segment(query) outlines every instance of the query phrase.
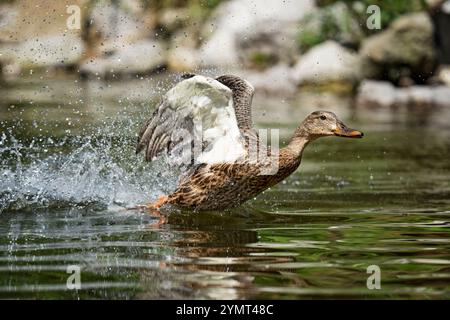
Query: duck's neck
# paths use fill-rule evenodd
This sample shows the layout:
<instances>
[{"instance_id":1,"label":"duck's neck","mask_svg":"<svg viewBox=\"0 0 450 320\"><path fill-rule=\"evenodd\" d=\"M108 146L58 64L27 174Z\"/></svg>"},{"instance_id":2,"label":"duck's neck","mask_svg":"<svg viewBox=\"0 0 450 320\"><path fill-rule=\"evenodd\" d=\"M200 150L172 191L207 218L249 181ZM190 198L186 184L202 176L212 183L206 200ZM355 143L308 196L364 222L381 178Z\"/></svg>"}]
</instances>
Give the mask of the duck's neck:
<instances>
[{"instance_id":1,"label":"duck's neck","mask_svg":"<svg viewBox=\"0 0 450 320\"><path fill-rule=\"evenodd\" d=\"M293 158L298 159L300 160L302 156L303 152L303 151L308 144L313 140L307 132L300 126L295 132L291 140L288 145L284 148Z\"/></svg>"},{"instance_id":2,"label":"duck's neck","mask_svg":"<svg viewBox=\"0 0 450 320\"><path fill-rule=\"evenodd\" d=\"M277 173L276 178L274 181L276 183L284 179L295 171L299 166L301 162L302 154L304 149L310 141L306 136L302 136L294 135L289 144L285 147L280 150L279 161L279 169Z\"/></svg>"},{"instance_id":3,"label":"duck's neck","mask_svg":"<svg viewBox=\"0 0 450 320\"><path fill-rule=\"evenodd\" d=\"M279 157L279 164L277 173L269 179L269 183L264 186L267 187L275 184L281 181L287 177L295 171L300 165L303 151L307 145L311 140L308 135L303 133L299 131L300 127L295 132L293 137L288 145L280 150Z\"/></svg>"}]
</instances>

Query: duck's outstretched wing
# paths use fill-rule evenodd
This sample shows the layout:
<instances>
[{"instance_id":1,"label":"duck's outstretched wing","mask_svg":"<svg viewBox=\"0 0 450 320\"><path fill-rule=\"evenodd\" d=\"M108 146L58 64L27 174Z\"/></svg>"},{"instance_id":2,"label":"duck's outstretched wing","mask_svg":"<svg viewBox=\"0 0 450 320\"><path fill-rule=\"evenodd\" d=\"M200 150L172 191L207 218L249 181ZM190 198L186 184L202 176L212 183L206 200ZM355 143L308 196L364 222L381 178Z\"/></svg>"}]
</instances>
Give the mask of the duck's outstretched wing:
<instances>
[{"instance_id":1,"label":"duck's outstretched wing","mask_svg":"<svg viewBox=\"0 0 450 320\"><path fill-rule=\"evenodd\" d=\"M252 100L254 93L254 87L246 80L234 75L223 75L215 79L231 89L232 93L234 107L239 129L242 131L246 131L252 129L252 123L251 108ZM182 75L182 79L188 79L197 75L191 73L187 73Z\"/></svg>"},{"instance_id":2,"label":"duck's outstretched wing","mask_svg":"<svg viewBox=\"0 0 450 320\"><path fill-rule=\"evenodd\" d=\"M211 78L200 76L194 76L180 82L167 92L151 117L144 125L139 134L136 154L145 149L146 160L150 161L162 153L168 153L177 157L181 157L184 165L188 160L191 164L205 163L209 164L235 161L244 156L246 152L238 126L233 105L233 94L230 88Z\"/></svg>"},{"instance_id":3,"label":"duck's outstretched wing","mask_svg":"<svg viewBox=\"0 0 450 320\"><path fill-rule=\"evenodd\" d=\"M242 131L244 131L252 129L252 123L251 108L252 100L254 93L254 89L252 85L246 80L234 75L223 75L215 79L220 82L232 90L232 92L234 107L239 129Z\"/></svg>"}]
</instances>

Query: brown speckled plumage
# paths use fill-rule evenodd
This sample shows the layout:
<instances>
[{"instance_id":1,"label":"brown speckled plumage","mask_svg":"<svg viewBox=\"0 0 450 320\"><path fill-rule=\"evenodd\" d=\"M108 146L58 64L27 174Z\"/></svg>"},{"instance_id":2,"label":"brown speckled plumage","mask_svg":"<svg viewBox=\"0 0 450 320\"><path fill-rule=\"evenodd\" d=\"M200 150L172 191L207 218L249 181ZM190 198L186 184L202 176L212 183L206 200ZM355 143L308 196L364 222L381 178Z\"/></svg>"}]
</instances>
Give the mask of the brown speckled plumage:
<instances>
[{"instance_id":1,"label":"brown speckled plumage","mask_svg":"<svg viewBox=\"0 0 450 320\"><path fill-rule=\"evenodd\" d=\"M271 155L262 162L246 160L232 163L208 164L201 164L192 168L189 174L182 178L176 190L161 201L158 205L169 204L179 207L197 210L215 210L235 207L255 197L266 189L279 183L295 171L300 164L304 148L312 141L322 136L336 135L350 137L363 137L361 132L347 128L333 113L324 111L316 111L309 115L296 130L290 143L284 148L280 149L278 154ZM226 75L215 79L231 89L233 94L233 104L239 129L246 140L258 140L258 136L252 127L251 114L251 104L253 93L253 87L246 81L238 77L230 75ZM170 121L180 121L172 110L166 111L157 111L161 109L155 111L152 118L146 122L139 136L137 152L146 147L146 159L150 160L162 150L170 148L170 140L161 127L170 126ZM274 174L266 174L262 171L268 164L269 159L278 163L278 168ZM159 130L159 136L153 133Z\"/></svg>"},{"instance_id":2,"label":"brown speckled plumage","mask_svg":"<svg viewBox=\"0 0 450 320\"><path fill-rule=\"evenodd\" d=\"M167 203L180 207L189 208L199 210L214 210L235 207L253 198L266 189L280 182L296 170L300 163L300 157L296 157L288 152L288 150L281 150L279 158L280 161L278 173L274 175L260 175L261 165L248 163L228 163L213 165L202 165L198 167L189 179L184 180L172 194L168 196Z\"/></svg>"}]
</instances>

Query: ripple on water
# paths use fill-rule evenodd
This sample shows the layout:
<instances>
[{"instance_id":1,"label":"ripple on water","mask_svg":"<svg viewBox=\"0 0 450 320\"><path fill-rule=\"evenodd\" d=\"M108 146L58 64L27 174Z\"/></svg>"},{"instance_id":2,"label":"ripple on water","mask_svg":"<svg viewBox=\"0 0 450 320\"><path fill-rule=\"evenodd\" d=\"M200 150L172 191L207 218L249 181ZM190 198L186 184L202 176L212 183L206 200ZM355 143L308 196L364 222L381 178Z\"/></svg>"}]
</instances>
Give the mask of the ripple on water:
<instances>
[{"instance_id":1,"label":"ripple on water","mask_svg":"<svg viewBox=\"0 0 450 320\"><path fill-rule=\"evenodd\" d=\"M95 94L72 114L66 96L55 95L50 101L27 88L2 92L0 136L0 298L275 298L450 298L450 236L448 229L450 218L450 168L448 164L450 146L446 126L437 136L422 126L413 130L401 123L377 119L378 113L360 110L348 121L364 129L368 136L359 142L330 138L315 142L305 152L301 168L284 183L272 188L245 206L230 212L211 213L171 212L165 225L155 217L123 208L155 198L174 186L177 174L160 163L149 165L134 155L135 132L144 118L152 112L148 106L154 92L149 90L149 83L119 83L120 96L132 91L131 104L117 103L117 93L102 83L87 82L86 86ZM298 107L298 101L284 104L264 99L254 105L290 115L277 124L258 118L258 125L270 122L269 126L293 129L308 110ZM81 267L82 290L66 290L67 268L70 264ZM369 290L366 286L368 265L380 266L382 290ZM16 97L25 95L38 100L34 105L21 105ZM74 82L48 85L63 86L68 93ZM143 87L141 101L137 98L138 86ZM345 105L337 114L347 114ZM340 102L337 97L330 106Z\"/></svg>"}]
</instances>

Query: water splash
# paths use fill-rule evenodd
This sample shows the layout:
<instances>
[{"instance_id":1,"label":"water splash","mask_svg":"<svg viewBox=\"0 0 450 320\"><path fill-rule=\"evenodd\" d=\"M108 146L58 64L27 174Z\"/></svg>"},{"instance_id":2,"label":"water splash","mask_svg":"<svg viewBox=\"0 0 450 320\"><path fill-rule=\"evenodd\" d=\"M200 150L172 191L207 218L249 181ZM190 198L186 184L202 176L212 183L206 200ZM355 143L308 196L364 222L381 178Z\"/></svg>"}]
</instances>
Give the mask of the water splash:
<instances>
[{"instance_id":1,"label":"water splash","mask_svg":"<svg viewBox=\"0 0 450 320\"><path fill-rule=\"evenodd\" d=\"M40 208L87 207L95 209L104 209L113 204L124 206L130 206L148 201L175 187L176 177L172 170L167 170L163 161L147 164L139 157L134 156L133 147L126 135L115 137L104 133L111 132L110 128L104 127L96 135L80 136L66 136L60 139L39 137L34 138L30 141L22 141L16 138L10 133L3 133L0 139L0 211L30 211Z\"/></svg>"},{"instance_id":2,"label":"water splash","mask_svg":"<svg viewBox=\"0 0 450 320\"><path fill-rule=\"evenodd\" d=\"M80 207L90 207L102 209L111 205L131 206L152 200L162 194L166 194L175 188L179 171L169 168L165 163L165 159L148 164L144 162L142 155L135 156L134 147L138 130L142 123L151 115L152 109L158 103L157 99L182 78L177 74L168 76L147 78L139 80L116 83L106 83L99 81L81 82L69 80L35 82L30 90L30 85L12 94L12 89L1 103L5 113L0 113L0 211L31 211L39 208ZM199 73L208 75L219 74L218 69L198 70Z\"/></svg>"}]
</instances>

